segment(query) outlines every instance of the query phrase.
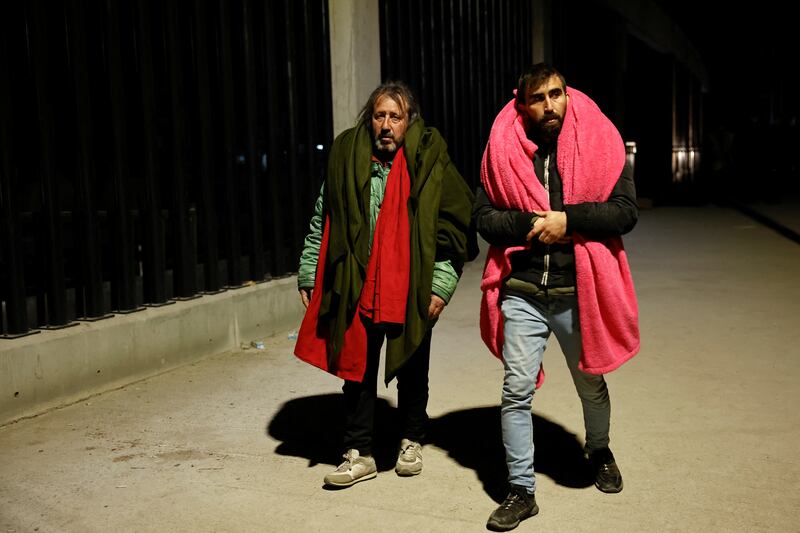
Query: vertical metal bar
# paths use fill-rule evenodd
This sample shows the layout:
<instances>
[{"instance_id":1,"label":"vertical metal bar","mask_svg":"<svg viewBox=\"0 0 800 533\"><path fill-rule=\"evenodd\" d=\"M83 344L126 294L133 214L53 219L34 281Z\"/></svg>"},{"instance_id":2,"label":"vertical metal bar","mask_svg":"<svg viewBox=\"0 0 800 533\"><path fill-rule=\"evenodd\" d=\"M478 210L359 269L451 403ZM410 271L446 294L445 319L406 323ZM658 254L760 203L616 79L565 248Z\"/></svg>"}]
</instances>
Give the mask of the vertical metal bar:
<instances>
[{"instance_id":1,"label":"vertical metal bar","mask_svg":"<svg viewBox=\"0 0 800 533\"><path fill-rule=\"evenodd\" d=\"M423 103L427 101L428 111L428 116L431 122L438 122L439 109L436 100L435 95L438 84L438 77L440 73L436 71L436 49L435 44L438 39L438 35L435 35L435 31L433 17L433 6L429 1L425 1L423 9L423 15L421 33L424 37L422 41L423 49L425 56L426 74L424 82L425 87L421 96Z\"/></svg>"},{"instance_id":2,"label":"vertical metal bar","mask_svg":"<svg viewBox=\"0 0 800 533\"><path fill-rule=\"evenodd\" d=\"M469 88L477 106L480 107L480 91L479 86L481 83L477 74L476 63L477 59L476 44L476 37L478 34L474 27L475 14L476 10L475 3L476 0L465 0L466 4L466 22L464 26L467 32L465 38L467 76ZM467 148L471 154L476 154L472 161L477 170L480 161L478 154L482 154L483 148L481 145L481 140L483 136L482 121L479 113L473 115L477 121L469 126L471 127L466 128L468 137ZM477 185L476 181L472 182L473 187ZM467 99L464 97L465 105Z\"/></svg>"},{"instance_id":3,"label":"vertical metal bar","mask_svg":"<svg viewBox=\"0 0 800 533\"><path fill-rule=\"evenodd\" d=\"M135 254L128 202L129 195L125 185L130 181L126 110L127 97L123 69L124 62L121 47L120 32L124 26L120 23L125 5L112 0L106 0L107 29L106 34L107 64L111 111L110 116L111 121L112 169L113 207L111 211L112 227L111 235L113 255L113 263L111 288L113 309L123 312L129 312L141 309L136 302Z\"/></svg>"},{"instance_id":4,"label":"vertical metal bar","mask_svg":"<svg viewBox=\"0 0 800 533\"><path fill-rule=\"evenodd\" d=\"M536 27L535 22L535 5L538 0L529 0L526 3L526 13L524 17L521 17L518 23L520 30L520 37L518 41L520 45L527 40L531 45L521 47L521 53L524 60L518 66L517 75L522 68L532 64L536 61L534 54L533 41L531 34Z\"/></svg>"},{"instance_id":5,"label":"vertical metal bar","mask_svg":"<svg viewBox=\"0 0 800 533\"><path fill-rule=\"evenodd\" d=\"M432 112L429 108L429 113L432 123L441 124L441 119L442 111L440 99L441 89L441 67L440 56L441 52L438 45L441 41L441 37L436 26L436 3L426 2L427 11L424 16L426 23L425 33L427 38L424 40L429 59L429 78L430 82L425 93L422 97L423 101L427 101L429 107L433 107Z\"/></svg>"},{"instance_id":6,"label":"vertical metal bar","mask_svg":"<svg viewBox=\"0 0 800 533\"><path fill-rule=\"evenodd\" d=\"M448 91L445 97L448 102L449 123L448 138L449 145L453 146L451 157L463 176L466 171L470 170L463 160L467 153L464 149L464 129L461 125L461 117L459 111L461 100L458 88L463 87L461 74L463 62L463 50L460 46L463 19L461 11L461 0L449 0L449 11L445 12L444 24L448 27L450 64L448 69Z\"/></svg>"},{"instance_id":7,"label":"vertical metal bar","mask_svg":"<svg viewBox=\"0 0 800 533\"><path fill-rule=\"evenodd\" d=\"M498 97L499 91L499 78L503 70L502 65L502 61L498 53L498 40L499 26L501 13L499 12L498 5L493 1L488 4L489 16L487 19L488 27L488 63L493 73L492 77L492 82L490 85L490 101L493 107L500 109L500 102Z\"/></svg>"},{"instance_id":8,"label":"vertical metal bar","mask_svg":"<svg viewBox=\"0 0 800 533\"><path fill-rule=\"evenodd\" d=\"M522 44L517 33L518 23L518 18L524 14L525 7L523 3L515 2L511 2L507 7L507 15L506 26L504 34L504 53L506 57L507 70L502 83L502 91L504 98L510 90L509 86L518 69L517 65Z\"/></svg>"},{"instance_id":9,"label":"vertical metal bar","mask_svg":"<svg viewBox=\"0 0 800 533\"><path fill-rule=\"evenodd\" d=\"M288 165L290 178L288 190L284 189L284 193L295 200L290 203L290 207L295 213L298 209L296 200L297 192L296 184L300 179L300 166L297 159L305 156L296 150L300 142L298 130L300 98L295 99L295 95L299 95L301 84L298 78L299 71L303 62L295 46L294 37L298 29L298 20L292 8L294 1L284 0L283 5L284 12L287 22L284 38L287 60L284 65L287 85L286 86L290 107L288 127L289 156ZM278 248L273 252L279 255L274 262L274 273L279 275L284 274L288 271L285 258L288 251L284 238L276 241ZM272 176L270 181L277 180L280 176ZM283 230L275 230L283 233Z\"/></svg>"},{"instance_id":10,"label":"vertical metal bar","mask_svg":"<svg viewBox=\"0 0 800 533\"><path fill-rule=\"evenodd\" d=\"M443 12L443 26L446 30L445 36L448 44L445 48L445 55L446 67L444 71L446 81L445 85L444 98L447 109L447 137L451 152L451 157L456 165L463 173L464 167L461 163L461 156L464 152L461 137L462 133L457 124L458 117L457 108L459 100L456 88L458 86L456 73L458 69L462 51L457 46L457 30L456 17L458 13L458 0L445 0L447 7Z\"/></svg>"},{"instance_id":11,"label":"vertical metal bar","mask_svg":"<svg viewBox=\"0 0 800 533\"><path fill-rule=\"evenodd\" d=\"M322 87L323 70L318 63L320 54L316 43L321 41L311 18L312 0L302 0L303 24L303 61L296 63L304 65L305 82L301 101L307 102L304 127L306 152L304 159L304 178L296 183L292 180L293 187L292 196L291 229L290 256L294 259L298 258L302 249L304 222L310 218L311 211L303 208L312 206L306 199L313 196L316 182L313 178L317 164L317 145L327 141L319 138L318 125L322 122L325 111L324 100L314 97L315 88ZM323 4L317 0L314 4Z\"/></svg>"},{"instance_id":12,"label":"vertical metal bar","mask_svg":"<svg viewBox=\"0 0 800 533\"><path fill-rule=\"evenodd\" d=\"M461 100L461 109L459 115L465 117L461 129L464 133L464 148L466 155L465 160L470 168L464 175L473 189L477 182L480 159L483 151L480 141L482 134L479 117L474 116L473 104L471 100L477 97L476 84L480 83L476 78L473 53L474 36L473 25L473 15L474 11L473 0L463 0L463 13L462 26L463 39L461 45L464 50L461 79L466 80L470 92L464 91Z\"/></svg>"},{"instance_id":13,"label":"vertical metal bar","mask_svg":"<svg viewBox=\"0 0 800 533\"><path fill-rule=\"evenodd\" d=\"M27 9L31 48L30 61L32 65L37 112L38 140L40 145L39 164L40 189L42 212L39 220L41 251L39 263L42 268L41 279L46 280L39 294L38 313L42 328L57 328L69 325L67 307L61 213L56 186L54 120L49 88L57 86L49 80L48 69L50 61L47 36L48 32L45 16L49 7L45 7L41 1L28 3Z\"/></svg>"},{"instance_id":14,"label":"vertical metal bar","mask_svg":"<svg viewBox=\"0 0 800 533\"><path fill-rule=\"evenodd\" d=\"M157 184L160 177L159 166L155 163L158 151L157 143L154 70L153 57L153 37L151 29L151 14L148 0L139 0L137 4L138 60L140 72L142 109L142 157L144 162L143 175L144 207L143 212L144 235L142 245L143 258L142 265L144 300L146 305L156 306L171 303L167 299L165 281L166 264L164 246L164 231Z\"/></svg>"},{"instance_id":15,"label":"vertical metal bar","mask_svg":"<svg viewBox=\"0 0 800 533\"><path fill-rule=\"evenodd\" d=\"M531 21L529 9L530 5L533 0L527 0L518 5L512 14L513 34L513 48L516 52L514 56L512 64L514 77L514 82L520 69L526 66L524 59L527 56L526 51L530 49L530 46L525 46L524 43L530 43L530 39L526 38L526 33L522 24L526 22L530 25Z\"/></svg>"},{"instance_id":16,"label":"vertical metal bar","mask_svg":"<svg viewBox=\"0 0 800 533\"><path fill-rule=\"evenodd\" d=\"M398 62L399 58L395 56L393 48L391 44L392 34L392 29L389 23L391 11L391 2L388 0L381 0L379 6L379 14L381 53L381 81L388 79L392 76L390 68Z\"/></svg>"},{"instance_id":17,"label":"vertical metal bar","mask_svg":"<svg viewBox=\"0 0 800 533\"><path fill-rule=\"evenodd\" d=\"M490 25L489 40L489 49L490 53L489 60L493 73L491 87L492 93L491 100L498 108L500 103L499 96L499 78L501 77L503 69L503 61L499 54L498 35L500 31L500 27L502 12L499 8L498 4L492 2L489 7L491 11L491 15L488 20Z\"/></svg>"},{"instance_id":18,"label":"vertical metal bar","mask_svg":"<svg viewBox=\"0 0 800 533\"><path fill-rule=\"evenodd\" d=\"M0 23L0 64L5 65L0 71L0 244L0 256L5 267L0 270L0 299L5 301L6 328L4 332L0 326L0 338L14 338L39 332L29 329L27 312L25 271L23 252L19 237L19 203L15 201L17 169L12 165L11 154L17 153L13 138L10 134L12 127L12 104L9 68L11 61L9 41L11 38L9 29L6 25L10 17L5 16Z\"/></svg>"},{"instance_id":19,"label":"vertical metal bar","mask_svg":"<svg viewBox=\"0 0 800 533\"><path fill-rule=\"evenodd\" d=\"M281 173L287 175L289 183L297 180L295 160L297 150L292 128L295 112L294 93L287 87L284 95L279 95L278 89L279 79L286 79L291 76L292 63L295 59L289 51L288 42L283 42L286 46L286 54L280 53L279 31L275 22L276 18L281 21L280 27L288 26L289 30L283 30L290 40L294 29L288 17L286 2L281 2L282 13L277 17L275 9L264 10L264 31L266 55L264 59L265 75L265 116L268 127L266 132L267 146L266 152L267 166L267 177L266 186L269 198L269 215L267 219L269 230L267 236L270 273L275 274L282 273L285 266L284 254L282 242L284 230L283 225L284 216L282 202L284 198L281 188ZM284 118L289 122L288 133L290 141L279 142L278 137L285 139L287 135L287 127ZM284 63L280 73L278 61Z\"/></svg>"},{"instance_id":20,"label":"vertical metal bar","mask_svg":"<svg viewBox=\"0 0 800 533\"><path fill-rule=\"evenodd\" d=\"M433 57L433 68L435 75L436 83L434 100L438 110L439 115L436 121L436 127L442 129L445 134L448 132L448 108L446 98L446 51L445 47L446 35L444 29L442 9L443 0L431 4L431 26Z\"/></svg>"},{"instance_id":21,"label":"vertical metal bar","mask_svg":"<svg viewBox=\"0 0 800 533\"><path fill-rule=\"evenodd\" d=\"M500 24L499 33L498 53L500 57L500 64L502 67L502 71L498 77L498 102L505 100L506 90L510 73L513 69L513 54L511 51L513 47L511 46L513 35L511 31L511 21L509 16L510 8L508 0L503 0L498 7L501 13L499 20Z\"/></svg>"},{"instance_id":22,"label":"vertical metal bar","mask_svg":"<svg viewBox=\"0 0 800 533\"><path fill-rule=\"evenodd\" d=\"M389 65L393 65L397 63L392 45L392 35L391 30L392 26L388 22L390 19L390 2L387 0L380 0L379 5L379 15L381 66L381 80L386 80L390 75Z\"/></svg>"},{"instance_id":23,"label":"vertical metal bar","mask_svg":"<svg viewBox=\"0 0 800 533\"><path fill-rule=\"evenodd\" d=\"M25 287L24 263L18 234L19 220L18 208L14 201L14 190L12 186L11 166L9 160L9 145L5 117L2 117L0 128L0 205L2 212L0 219L0 240L3 244L2 254L4 258L2 262L6 267L0 271L2 275L0 294L5 302L5 310L7 327L5 331L0 330L0 338L12 338L37 332L29 329L28 322ZM0 79L0 100L5 100L7 95L4 80ZM4 102L0 102L0 106L4 106ZM0 113L5 113L5 108ZM5 74L0 74L4 78Z\"/></svg>"},{"instance_id":24,"label":"vertical metal bar","mask_svg":"<svg viewBox=\"0 0 800 533\"><path fill-rule=\"evenodd\" d=\"M138 310L136 299L136 277L133 236L128 199L131 195L126 186L130 179L127 130L125 113L126 97L124 76L122 71L123 63L121 48L120 23L121 13L116 2L108 0L105 6L106 25L104 35L105 62L108 79L110 140L111 156L111 207L109 217L111 224L111 304L113 309L124 313Z\"/></svg>"},{"instance_id":25,"label":"vertical metal bar","mask_svg":"<svg viewBox=\"0 0 800 533\"><path fill-rule=\"evenodd\" d=\"M385 0L382 23L385 33L381 40L381 47L387 50L386 54L389 59L388 63L382 66L382 81L399 77L396 73L406 59L403 54L397 52L397 48L395 43L396 37L392 23L395 12L395 3L390 0ZM408 53L412 54L416 43L414 37L414 25L412 21L408 28ZM415 81L409 77L405 80L415 89Z\"/></svg>"},{"instance_id":26,"label":"vertical metal bar","mask_svg":"<svg viewBox=\"0 0 800 533\"><path fill-rule=\"evenodd\" d=\"M529 65L533 64L533 47L532 43L533 21L533 4L534 0L526 0L526 1L515 16L516 36L514 41L518 49L517 59L515 63L514 77L512 82L516 83L520 70Z\"/></svg>"},{"instance_id":27,"label":"vertical metal bar","mask_svg":"<svg viewBox=\"0 0 800 533\"><path fill-rule=\"evenodd\" d=\"M266 277L264 254L263 223L261 205L262 197L259 185L259 173L257 156L256 123L258 108L256 94L255 60L254 39L252 27L252 8L250 0L244 0L242 4L242 20L243 58L245 74L245 96L244 115L246 136L245 140L246 160L246 179L248 195L247 204L250 216L249 241L251 279L255 281L263 281Z\"/></svg>"},{"instance_id":28,"label":"vertical metal bar","mask_svg":"<svg viewBox=\"0 0 800 533\"><path fill-rule=\"evenodd\" d=\"M515 41L518 51L513 82L517 82L517 77L522 69L533 63L533 37L532 35L534 26L533 13L533 2L537 0L527 0L520 9L521 12L515 17L516 21L516 36ZM523 45L527 42L527 46Z\"/></svg>"},{"instance_id":29,"label":"vertical metal bar","mask_svg":"<svg viewBox=\"0 0 800 533\"><path fill-rule=\"evenodd\" d=\"M195 63L198 98L199 145L199 154L200 204L198 210L199 233L198 244L202 254L204 273L204 285L201 292L209 293L220 292L222 285L219 269L219 252L217 223L211 172L214 166L211 120L212 112L210 93L209 59L207 43L208 27L205 1L195 4L195 35L194 44L196 48Z\"/></svg>"},{"instance_id":30,"label":"vertical metal bar","mask_svg":"<svg viewBox=\"0 0 800 533\"><path fill-rule=\"evenodd\" d=\"M318 145L322 146L322 150L317 150L315 158L315 180L308 206L310 215L313 202L316 197L325 172L328 152L333 140L332 90L331 83L329 10L328 0L320 0L322 8L318 21L320 36L319 42L320 47L315 70L322 73L320 83L322 94L320 101L324 103L321 110L322 127L316 129ZM309 220L309 216L303 220Z\"/></svg>"},{"instance_id":31,"label":"vertical metal bar","mask_svg":"<svg viewBox=\"0 0 800 533\"><path fill-rule=\"evenodd\" d=\"M170 1L165 3L166 11L166 38L170 92L172 131L172 171L171 182L172 200L170 212L170 223L172 230L171 247L175 299L185 299L198 297L197 290L196 259L190 232L190 216L188 199L186 163L187 149L185 122L187 118L184 104L183 63L177 2Z\"/></svg>"},{"instance_id":32,"label":"vertical metal bar","mask_svg":"<svg viewBox=\"0 0 800 533\"><path fill-rule=\"evenodd\" d=\"M514 56L513 51L513 22L510 15L511 9L508 0L504 0L500 5L502 13L501 21L499 54L502 56L502 74L499 81L499 91L498 96L501 102L505 100L508 83L513 71L513 62Z\"/></svg>"},{"instance_id":33,"label":"vertical metal bar","mask_svg":"<svg viewBox=\"0 0 800 533\"><path fill-rule=\"evenodd\" d=\"M392 45L393 41L393 29L390 23L392 11L392 2L389 0L382 0L381 6L383 10L379 13L381 28L381 48L382 52L381 65L381 81L392 78L394 75L391 70L402 60L402 56L396 54ZM409 33L409 41L412 40ZM410 41L409 47L413 46ZM409 32L412 31L409 26Z\"/></svg>"},{"instance_id":34,"label":"vertical metal bar","mask_svg":"<svg viewBox=\"0 0 800 533\"><path fill-rule=\"evenodd\" d=\"M476 80L485 79L480 73L489 72L488 55L488 30L485 22L487 18L486 9L486 0L474 0L475 4L475 43L474 56L477 60L475 66ZM491 100L489 96L489 84L478 82L477 114L480 122L480 129L482 133L481 144L484 144L488 138L489 130L489 121L488 117L497 113L498 109L494 108L493 104L490 105Z\"/></svg>"},{"instance_id":35,"label":"vertical metal bar","mask_svg":"<svg viewBox=\"0 0 800 533\"><path fill-rule=\"evenodd\" d=\"M405 72L413 72L417 74L416 79L417 97L423 101L428 91L428 82L430 78L429 52L427 46L427 33L425 27L426 16L424 8L428 5L428 0L418 0L417 11L423 15L415 20L414 29L418 32L413 42L418 43L418 49L419 69L408 68L413 65L411 57L409 62L406 66ZM426 115L430 116L430 110L426 110ZM423 110L428 105L423 102Z\"/></svg>"},{"instance_id":36,"label":"vertical metal bar","mask_svg":"<svg viewBox=\"0 0 800 533\"><path fill-rule=\"evenodd\" d=\"M229 0L219 0L217 33L218 37L218 75L221 81L222 161L220 174L222 181L224 204L222 224L225 247L224 253L227 260L227 282L225 286L230 288L242 286L244 279L242 268L242 254L241 235L239 224L238 176L234 169L234 99L230 25Z\"/></svg>"},{"instance_id":37,"label":"vertical metal bar","mask_svg":"<svg viewBox=\"0 0 800 533\"><path fill-rule=\"evenodd\" d=\"M392 77L404 79L416 93L416 97L420 98L423 87L422 80L425 75L425 67L423 63L421 21L415 17L410 21L408 30L409 36L408 50L402 51L397 43L399 29L395 28L392 44L398 64L391 66L394 70ZM400 15L400 10L397 2L391 2L392 11L387 23L390 28ZM415 12L421 7L418 0L411 9ZM427 111L424 104L421 109L423 117L427 116ZM417 61L417 68L415 69L409 67L413 61Z\"/></svg>"},{"instance_id":38,"label":"vertical metal bar","mask_svg":"<svg viewBox=\"0 0 800 533\"><path fill-rule=\"evenodd\" d=\"M98 224L95 197L95 155L94 151L92 103L89 74L89 66L84 19L86 6L82 0L72 0L69 4L68 32L70 65L72 69L76 113L77 145L75 166L76 176L76 200L73 210L77 270L81 271L75 280L76 300L82 302L81 319L92 320L112 316L104 312L103 285Z\"/></svg>"}]
</instances>

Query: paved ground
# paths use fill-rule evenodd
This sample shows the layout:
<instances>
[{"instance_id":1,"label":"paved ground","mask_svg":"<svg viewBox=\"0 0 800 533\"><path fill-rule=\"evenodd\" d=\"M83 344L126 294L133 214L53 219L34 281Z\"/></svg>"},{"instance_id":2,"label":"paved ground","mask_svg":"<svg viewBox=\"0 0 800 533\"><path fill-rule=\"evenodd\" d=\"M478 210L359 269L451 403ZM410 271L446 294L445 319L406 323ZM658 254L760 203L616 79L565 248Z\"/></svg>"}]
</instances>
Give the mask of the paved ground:
<instances>
[{"instance_id":1,"label":"paved ground","mask_svg":"<svg viewBox=\"0 0 800 533\"><path fill-rule=\"evenodd\" d=\"M397 436L391 431L396 396L394 386L382 390L377 455L381 472L376 479L339 491L322 490L322 477L338 462L340 383L335 379L294 359L288 335L265 339L266 350L251 349L212 358L0 429L0 532L186 531L191 532L479 532L504 491L505 470L499 434L499 399L502 368L483 346L476 326L481 261L468 265L461 286L434 334L430 408L431 432L422 476L400 479L391 471ZM589 485L581 468L582 423L579 404L555 340L545 356L547 380L534 401L540 515L524 522L517 531L612 532L688 531L721 532L800 531L800 386L800 245L742 212L729 207L647 209L626 242L640 301L643 352L608 378L613 400L612 445L626 481L622 494L604 495ZM784 213L780 224L800 231L799 209L771 206Z\"/></svg>"}]
</instances>

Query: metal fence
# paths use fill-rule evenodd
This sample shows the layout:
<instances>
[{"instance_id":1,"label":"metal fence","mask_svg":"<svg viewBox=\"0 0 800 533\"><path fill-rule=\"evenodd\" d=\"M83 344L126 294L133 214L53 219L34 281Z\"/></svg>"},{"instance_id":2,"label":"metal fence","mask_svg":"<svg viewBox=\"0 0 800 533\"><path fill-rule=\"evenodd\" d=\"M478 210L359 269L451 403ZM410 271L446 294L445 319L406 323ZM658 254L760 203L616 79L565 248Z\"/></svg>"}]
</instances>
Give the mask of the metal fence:
<instances>
[{"instance_id":1,"label":"metal fence","mask_svg":"<svg viewBox=\"0 0 800 533\"><path fill-rule=\"evenodd\" d=\"M426 124L438 128L447 141L450 156L466 180L474 187L478 183L480 162L491 126L497 113L512 97L520 72L533 62L533 1L507 0L381 0L380 7L382 75L383 79L402 79L416 92Z\"/></svg>"},{"instance_id":2,"label":"metal fence","mask_svg":"<svg viewBox=\"0 0 800 533\"><path fill-rule=\"evenodd\" d=\"M31 0L5 3L0 8L0 294L3 338L122 313L283 276L295 270L303 233L321 181L332 131L327 0L232 0L104 2Z\"/></svg>"}]
</instances>

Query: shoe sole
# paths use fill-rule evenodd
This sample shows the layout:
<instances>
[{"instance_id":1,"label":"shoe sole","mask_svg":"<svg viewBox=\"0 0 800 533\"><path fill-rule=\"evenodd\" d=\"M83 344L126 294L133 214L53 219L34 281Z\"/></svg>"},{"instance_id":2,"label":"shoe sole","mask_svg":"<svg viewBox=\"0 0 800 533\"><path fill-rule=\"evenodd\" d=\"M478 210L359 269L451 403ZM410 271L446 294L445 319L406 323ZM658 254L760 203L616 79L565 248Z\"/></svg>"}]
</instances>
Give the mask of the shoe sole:
<instances>
[{"instance_id":1,"label":"shoe sole","mask_svg":"<svg viewBox=\"0 0 800 533\"><path fill-rule=\"evenodd\" d=\"M324 484L327 486L337 487L342 488L351 486L359 482L369 480L375 478L377 475L377 471L373 472L347 482L339 482L331 481L327 479L324 480Z\"/></svg>"},{"instance_id":2,"label":"shoe sole","mask_svg":"<svg viewBox=\"0 0 800 533\"><path fill-rule=\"evenodd\" d=\"M597 484L595 484L596 488L600 491L604 493L611 494L615 494L620 492L624 489L622 484L618 489L606 490L602 488Z\"/></svg>"},{"instance_id":3,"label":"shoe sole","mask_svg":"<svg viewBox=\"0 0 800 533\"><path fill-rule=\"evenodd\" d=\"M504 526L497 524L493 523L489 521L486 526L489 530L494 531L509 531L518 527L521 522L526 519L535 516L539 513L539 508L537 504L529 514L525 516L520 518L517 522L512 525L508 526Z\"/></svg>"},{"instance_id":4,"label":"shoe sole","mask_svg":"<svg viewBox=\"0 0 800 533\"><path fill-rule=\"evenodd\" d=\"M422 472L422 467L420 464L420 467L415 469L411 468L399 467L395 467L395 471L398 476L405 477L409 477L413 476L418 475Z\"/></svg>"}]
</instances>

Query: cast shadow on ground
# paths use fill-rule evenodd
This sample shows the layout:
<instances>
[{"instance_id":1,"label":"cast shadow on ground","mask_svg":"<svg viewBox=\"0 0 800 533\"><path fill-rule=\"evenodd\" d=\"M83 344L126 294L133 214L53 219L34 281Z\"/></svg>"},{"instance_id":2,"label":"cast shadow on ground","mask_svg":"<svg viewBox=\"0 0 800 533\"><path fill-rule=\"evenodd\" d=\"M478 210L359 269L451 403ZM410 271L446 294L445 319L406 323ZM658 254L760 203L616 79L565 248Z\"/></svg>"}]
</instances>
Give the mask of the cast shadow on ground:
<instances>
[{"instance_id":1,"label":"cast shadow on ground","mask_svg":"<svg viewBox=\"0 0 800 533\"><path fill-rule=\"evenodd\" d=\"M506 469L501 435L499 406L486 406L454 411L430 420L425 444L440 448L459 464L475 471L487 494L498 503L507 495ZM341 461L341 444L343 432L343 396L338 393L297 398L286 402L268 425L267 434L281 442L276 449L277 454L307 458L311 467L318 464L338 465ZM533 414L534 426L535 460L537 475L550 477L557 484L573 488L584 488L593 485L593 479L580 442L575 434L568 432L558 424ZM400 439L398 410L379 397L376 407L373 453L379 471L393 470Z\"/></svg>"}]
</instances>

